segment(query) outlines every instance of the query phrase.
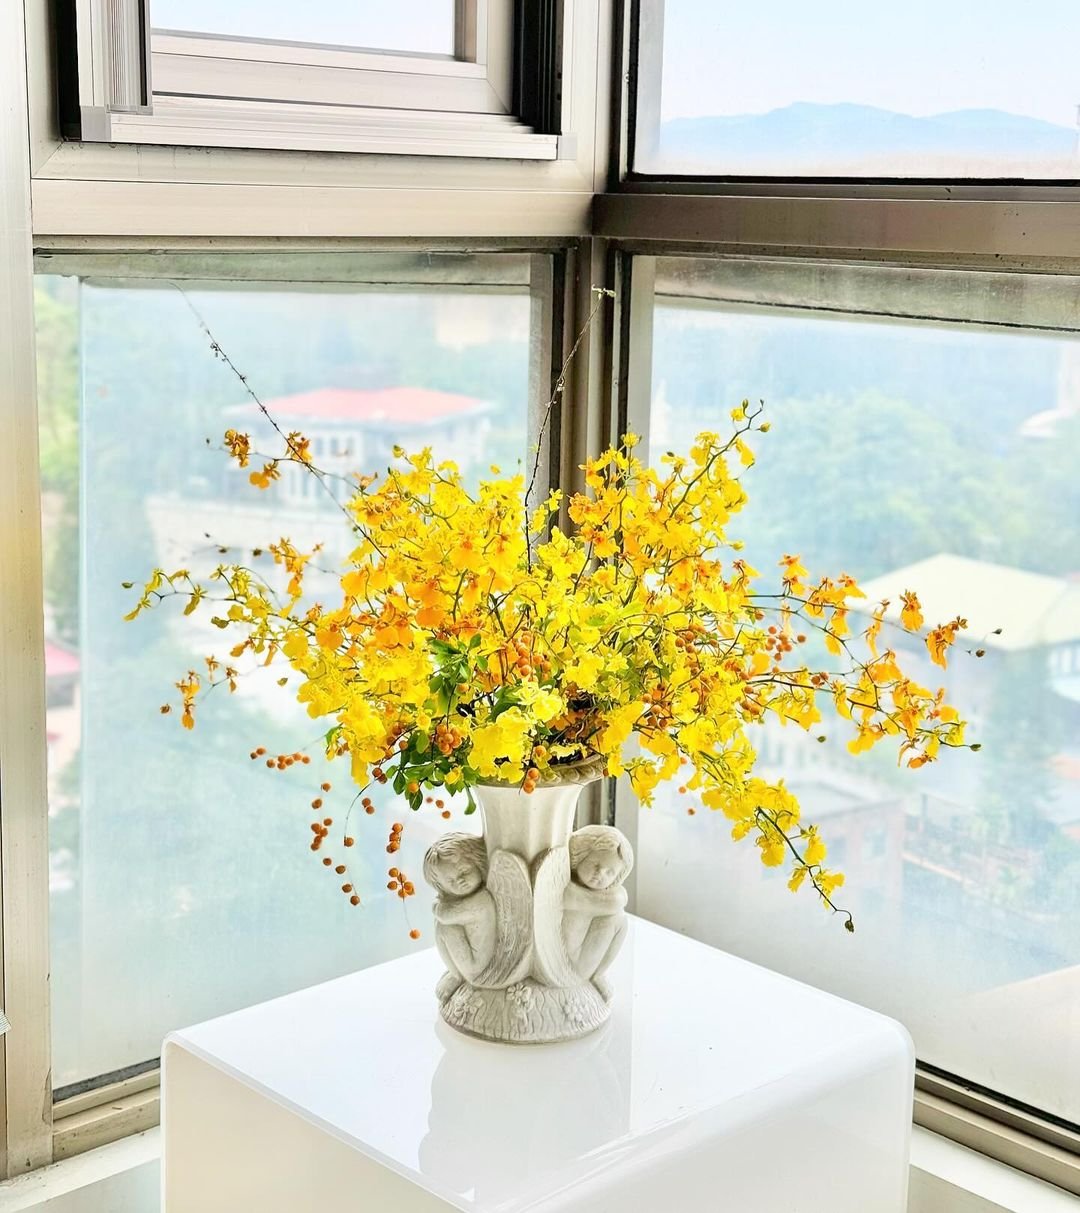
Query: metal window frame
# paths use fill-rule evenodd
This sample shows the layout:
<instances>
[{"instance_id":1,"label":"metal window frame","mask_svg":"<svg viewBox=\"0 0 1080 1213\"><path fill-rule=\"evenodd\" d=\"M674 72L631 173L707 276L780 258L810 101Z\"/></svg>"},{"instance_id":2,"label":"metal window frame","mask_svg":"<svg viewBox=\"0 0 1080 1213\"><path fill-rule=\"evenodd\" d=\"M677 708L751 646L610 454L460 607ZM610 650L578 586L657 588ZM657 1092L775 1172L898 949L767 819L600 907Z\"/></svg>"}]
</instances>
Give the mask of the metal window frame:
<instances>
[{"instance_id":1,"label":"metal window frame","mask_svg":"<svg viewBox=\"0 0 1080 1213\"><path fill-rule=\"evenodd\" d=\"M320 249L420 247L462 237L478 250L517 246L527 236L567 249L561 283L564 344L591 305L591 285L617 286L624 293L591 330L572 369L552 462L559 463L563 486L580 487L580 462L628 424L642 429L642 389L647 393L647 332L631 325L630 296L648 289L644 263L632 254L682 251L901 262L916 265L1077 272L1080 267L1080 211L1074 190L1059 183L653 179L631 172L634 28L630 0L565 0L557 7L561 45L556 67L561 137L556 160L490 160L476 147L422 159L397 126L387 135L398 147L371 143L352 156L338 156L316 141L288 151L63 142L59 131L78 119L78 100L54 91L55 58L70 59L70 46L54 41L54 10L63 13L75 0L11 0L0 8L0 240L0 384L0 405L10 441L0 446L0 675L0 868L2 992L16 1026L0 1043L0 1174L18 1174L50 1159L54 1147L62 1154L110 1139L153 1120L151 1076L48 1106L47 852L45 838L39 538L29 501L37 501L30 276L30 216L37 246L51 251L249 250ZM1024 1110L948 1077L919 1071L915 1119L938 1132L1074 1192L1075 1142L1034 1110ZM610 783L589 804L595 819L614 820L616 788ZM539 130L551 95L513 108ZM147 85L129 70L127 81L132 124ZM29 84L29 166L24 162ZM24 8L29 80L22 53Z\"/></svg>"},{"instance_id":2,"label":"metal window frame","mask_svg":"<svg viewBox=\"0 0 1080 1213\"><path fill-rule=\"evenodd\" d=\"M18 1174L44 1164L51 1157L49 1090L50 1050L48 1003L48 875L45 713L38 447L36 426L31 217L25 59L21 0L0 5L0 267L0 406L4 439L0 444L0 705L0 999L12 1026L0 1041L0 1174Z\"/></svg>"},{"instance_id":3,"label":"metal window frame","mask_svg":"<svg viewBox=\"0 0 1080 1213\"><path fill-rule=\"evenodd\" d=\"M455 54L436 55L152 29L149 0L74 0L78 35L75 56L78 95L77 120L69 133L80 139L107 143L344 151L421 155L502 157L524 160L557 158L556 126L534 130L514 115L515 26L522 23L517 0L455 0ZM536 23L526 16L522 28L532 29Z\"/></svg>"},{"instance_id":4,"label":"metal window frame","mask_svg":"<svg viewBox=\"0 0 1080 1213\"><path fill-rule=\"evenodd\" d=\"M524 285L518 269L507 271L482 259L484 254L513 253L529 255L528 289L533 300L530 345L529 447L534 447L540 435L546 401L556 398L541 454L544 493L557 482L567 462L577 462L578 401L587 391L581 358L572 363L564 392L554 392L568 350L575 340L576 309L580 297L588 298L588 260L577 245L557 240L508 241L475 239L465 242L324 242L322 246L238 241L227 251L208 241L191 242L184 251L144 247L50 248L37 253L36 268L44 273L80 273L100 279L109 277L232 282L345 282L372 289L494 288ZM23 1086L7 1091L7 1107L27 1113L36 1149L25 1167L10 1166L10 1175L80 1153L158 1124L160 1071L153 1061L117 1075L83 1083L42 1107L40 1082L33 1091ZM22 972L20 989L34 990L43 1007L36 1034L38 1045L48 1048L47 949L43 938L34 956L34 972ZM34 915L47 923L47 852L41 849L47 807L43 783L37 792L37 811L31 815L40 831L37 875L26 876L46 898ZM43 684L43 643L23 655L34 667L32 680ZM40 588L29 584L19 590L26 607L40 616ZM10 454L15 461L31 462L26 444L13 443ZM30 408L26 440L37 438ZM41 733L44 699L34 713ZM0 648L0 657L9 650L6 641ZM39 747L22 745L31 754ZM412 254L405 263L398 253ZM0 352L7 350L0 333Z\"/></svg>"},{"instance_id":5,"label":"metal window frame","mask_svg":"<svg viewBox=\"0 0 1080 1213\"><path fill-rule=\"evenodd\" d=\"M597 225L607 230L616 258L615 274L620 286L611 358L617 370L610 433L612 438L630 428L647 443L652 387L651 348L656 256L767 259L790 268L828 260L843 272L850 261L883 263L898 268L995 272L1080 273L1080 252L1039 261L1009 244L1002 229L1009 212L998 209L997 244L985 239L968 256L920 256L911 250L891 247L893 240L878 240L876 247L834 248L783 243L759 245L756 230L748 243L715 239L719 231L695 229L695 238L672 239L667 223L677 228L688 221L683 209L686 197L652 196L646 237L623 239L613 224L605 225L606 206L618 208L628 196L623 194L598 199ZM917 1064L914 1123L1072 1194L1080 1195L1080 1127L921 1061ZM618 825L637 847L638 806L626 779L619 779L611 789L607 823ZM1035 212L1055 216L1051 226L1030 232L1031 237L1052 242L1060 236L1060 212ZM723 303L737 310L752 310L768 304L746 298ZM926 240L936 240L935 219L914 226ZM972 322L990 326L1001 324L1000 318L978 317ZM632 873L627 887L633 907L637 889ZM948 323L944 316L924 316L928 323ZM1058 203L1073 215L1077 203ZM1030 326L1034 333L1045 327L1035 322ZM1015 204L990 203L997 208Z\"/></svg>"},{"instance_id":6,"label":"metal window frame","mask_svg":"<svg viewBox=\"0 0 1080 1213\"><path fill-rule=\"evenodd\" d=\"M621 82L624 120L619 134L618 157L619 180L625 187L669 185L677 190L704 185L707 189L728 190L744 187L756 193L768 193L775 188L804 188L816 191L863 187L869 178L861 176L818 174L745 174L720 172L676 173L660 168L652 170L637 167L638 153L642 148L656 149L659 136L662 87L665 0L620 0L617 18L622 36ZM1080 170L1074 178L965 178L934 176L878 176L872 179L892 189L937 189L947 194L969 185L981 190L988 185L1017 186L1074 187L1080 185ZM639 36L644 29L648 37Z\"/></svg>"},{"instance_id":7,"label":"metal window frame","mask_svg":"<svg viewBox=\"0 0 1080 1213\"><path fill-rule=\"evenodd\" d=\"M327 106L321 131L305 127L295 105L276 116L295 125L296 146L289 150L224 145L255 142L206 128L201 146L86 142L63 137L78 127L79 98L69 85L77 80L68 16L73 17L75 0L25 0L34 228L39 240L153 237L178 242L193 238L395 239L462 236L575 238L589 235L592 198L607 169L611 0L517 0L531 19L553 3L558 20L543 26L556 43L548 62L548 100L530 94L514 102L538 134L526 138L556 143L556 159L522 158L522 136L504 115L423 114L410 132L410 113L380 110L381 129L349 137L350 155L334 150L343 117ZM487 156L493 146L509 155Z\"/></svg>"}]
</instances>

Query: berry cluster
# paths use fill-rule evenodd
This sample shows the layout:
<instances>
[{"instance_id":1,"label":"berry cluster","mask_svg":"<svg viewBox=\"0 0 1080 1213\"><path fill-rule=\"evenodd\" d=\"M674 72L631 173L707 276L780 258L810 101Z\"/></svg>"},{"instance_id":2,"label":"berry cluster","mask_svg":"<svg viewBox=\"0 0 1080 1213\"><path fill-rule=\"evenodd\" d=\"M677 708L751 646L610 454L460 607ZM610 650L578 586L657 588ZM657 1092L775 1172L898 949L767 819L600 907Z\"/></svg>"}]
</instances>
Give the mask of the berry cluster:
<instances>
[{"instance_id":1,"label":"berry cluster","mask_svg":"<svg viewBox=\"0 0 1080 1213\"><path fill-rule=\"evenodd\" d=\"M388 890L395 893L403 902L409 897L415 895L415 886L397 866L388 868L389 879L387 885ZM420 929L412 928L409 933L410 938L414 940L419 939L421 934Z\"/></svg>"},{"instance_id":2,"label":"berry cluster","mask_svg":"<svg viewBox=\"0 0 1080 1213\"><path fill-rule=\"evenodd\" d=\"M265 761L267 767L283 770L298 763L306 765L310 763L311 757L298 751L289 755L283 754L267 757ZM266 748L261 746L249 753L250 759L255 760L267 754Z\"/></svg>"},{"instance_id":3,"label":"berry cluster","mask_svg":"<svg viewBox=\"0 0 1080 1213\"><path fill-rule=\"evenodd\" d=\"M459 729L444 722L439 722L436 726L433 738L435 748L444 756L448 756L462 744L464 736ZM466 689L462 691L463 683L458 689L460 694L464 694Z\"/></svg>"}]
</instances>

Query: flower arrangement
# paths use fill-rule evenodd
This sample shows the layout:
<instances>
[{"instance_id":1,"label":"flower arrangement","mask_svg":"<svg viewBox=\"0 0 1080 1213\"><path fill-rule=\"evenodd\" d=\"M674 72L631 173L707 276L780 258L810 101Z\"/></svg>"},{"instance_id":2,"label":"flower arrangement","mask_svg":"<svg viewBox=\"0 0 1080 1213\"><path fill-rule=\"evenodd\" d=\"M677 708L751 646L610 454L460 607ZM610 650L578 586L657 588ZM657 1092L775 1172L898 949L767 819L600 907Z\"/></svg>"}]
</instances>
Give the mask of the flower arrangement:
<instances>
[{"instance_id":1,"label":"flower arrangement","mask_svg":"<svg viewBox=\"0 0 1080 1213\"><path fill-rule=\"evenodd\" d=\"M326 723L326 754L347 759L364 808L370 783L391 785L414 810L458 796L474 809L473 788L484 782L516 783L527 793L571 764L592 760L613 776L624 774L644 806L662 781L675 781L692 814L701 806L729 817L735 840L752 837L766 866L790 865L790 889L810 884L828 909L845 877L826 866L826 844L784 784L755 775L754 730L770 717L805 731L818 726L826 705L852 733L847 748L858 754L888 739L897 746L900 762L914 769L935 760L941 748L965 747L963 723L943 693L914 683L879 639L888 603L854 609L865 596L851 577L812 577L797 555L783 556L776 592L765 592L727 528L747 500L739 474L754 461L749 436L769 430L761 409L744 403L732 411L730 434L702 433L685 456L666 455L657 468L642 466L633 435L584 465L584 490L567 497L557 489L531 511L524 476L493 474L471 493L454 463L396 449L397 464L380 477L358 474L340 508L355 540L330 603L311 603L304 582L314 555L283 538L270 547L281 585L241 564L220 564L204 585L185 571L154 571L130 617L172 595L186 599L186 613L213 601L215 626L237 635L230 661L283 662L309 715ZM282 464L297 465L331 491L303 435L275 427L283 447L274 455L255 456L249 435L230 429L224 443L232 456L261 490L278 478ZM178 682L183 726L193 727L197 696L218 685L236 686L237 667L207 658L207 675L192 673ZM958 618L930 630L924 643L940 667L965 622ZM913 633L924 628L918 598L905 592L900 624ZM404 897L412 886L391 868L391 884ZM809 660L815 632L828 660ZM289 766L299 755L268 757L269 765ZM313 826L317 851L330 822Z\"/></svg>"}]
</instances>

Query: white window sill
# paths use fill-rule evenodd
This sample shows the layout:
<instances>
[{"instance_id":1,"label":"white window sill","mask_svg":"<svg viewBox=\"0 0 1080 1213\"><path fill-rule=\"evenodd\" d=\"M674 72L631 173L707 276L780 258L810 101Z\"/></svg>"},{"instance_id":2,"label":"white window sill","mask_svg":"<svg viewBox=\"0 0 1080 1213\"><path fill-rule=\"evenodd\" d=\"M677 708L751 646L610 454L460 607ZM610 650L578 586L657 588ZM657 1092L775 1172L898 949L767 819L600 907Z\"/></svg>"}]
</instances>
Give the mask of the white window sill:
<instances>
[{"instance_id":1,"label":"white window sill","mask_svg":"<svg viewBox=\"0 0 1080 1213\"><path fill-rule=\"evenodd\" d=\"M160 1129L154 1128L0 1184L0 1213L157 1213L160 1207Z\"/></svg>"},{"instance_id":2,"label":"white window sill","mask_svg":"<svg viewBox=\"0 0 1080 1213\"><path fill-rule=\"evenodd\" d=\"M0 1185L0 1213L158 1213L160 1132L155 1128ZM1080 1199L918 1127L913 1130L909 1213L1080 1213Z\"/></svg>"},{"instance_id":3,"label":"white window sill","mask_svg":"<svg viewBox=\"0 0 1080 1213\"><path fill-rule=\"evenodd\" d=\"M913 1128L908 1213L1079 1213L1080 1199L1052 1186L922 1128Z\"/></svg>"}]
</instances>

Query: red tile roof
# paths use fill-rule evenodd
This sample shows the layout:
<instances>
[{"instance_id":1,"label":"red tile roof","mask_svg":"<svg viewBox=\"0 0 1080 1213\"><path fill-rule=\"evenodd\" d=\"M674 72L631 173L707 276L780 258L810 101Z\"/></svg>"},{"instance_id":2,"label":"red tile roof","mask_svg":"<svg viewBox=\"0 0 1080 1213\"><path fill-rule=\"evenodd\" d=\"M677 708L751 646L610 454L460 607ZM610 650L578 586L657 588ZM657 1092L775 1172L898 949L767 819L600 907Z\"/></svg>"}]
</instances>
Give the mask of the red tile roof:
<instances>
[{"instance_id":1,"label":"red tile roof","mask_svg":"<svg viewBox=\"0 0 1080 1213\"><path fill-rule=\"evenodd\" d=\"M358 389L324 388L265 401L267 409L276 418L298 418L339 421L386 421L402 424L422 424L454 415L471 413L483 407L484 402L475 398L432 389L412 387L397 387L382 389Z\"/></svg>"},{"instance_id":2,"label":"red tile roof","mask_svg":"<svg viewBox=\"0 0 1080 1213\"><path fill-rule=\"evenodd\" d=\"M49 678L79 673L80 667L79 655L46 640L45 645L45 657L46 677Z\"/></svg>"}]
</instances>

